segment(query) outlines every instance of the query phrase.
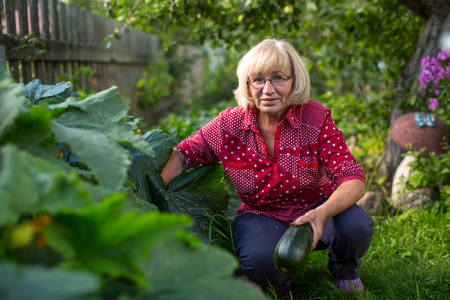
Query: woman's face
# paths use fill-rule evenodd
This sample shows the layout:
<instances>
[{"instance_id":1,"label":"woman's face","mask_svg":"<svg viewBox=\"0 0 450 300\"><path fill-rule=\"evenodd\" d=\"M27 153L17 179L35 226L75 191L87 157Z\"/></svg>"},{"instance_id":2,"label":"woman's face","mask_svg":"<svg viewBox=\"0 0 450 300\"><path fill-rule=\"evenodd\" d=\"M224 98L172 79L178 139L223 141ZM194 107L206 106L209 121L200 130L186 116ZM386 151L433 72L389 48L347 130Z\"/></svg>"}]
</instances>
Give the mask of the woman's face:
<instances>
[{"instance_id":1,"label":"woman's face","mask_svg":"<svg viewBox=\"0 0 450 300\"><path fill-rule=\"evenodd\" d=\"M255 104L255 105L261 113L267 114L273 116L278 116L279 119L284 116L288 108L287 101L290 95L294 79L290 78L292 74L290 68L273 71L271 74L252 74L249 78L250 91ZM280 83L280 79L288 77L288 80ZM259 82L260 87L255 86L252 82Z\"/></svg>"}]
</instances>

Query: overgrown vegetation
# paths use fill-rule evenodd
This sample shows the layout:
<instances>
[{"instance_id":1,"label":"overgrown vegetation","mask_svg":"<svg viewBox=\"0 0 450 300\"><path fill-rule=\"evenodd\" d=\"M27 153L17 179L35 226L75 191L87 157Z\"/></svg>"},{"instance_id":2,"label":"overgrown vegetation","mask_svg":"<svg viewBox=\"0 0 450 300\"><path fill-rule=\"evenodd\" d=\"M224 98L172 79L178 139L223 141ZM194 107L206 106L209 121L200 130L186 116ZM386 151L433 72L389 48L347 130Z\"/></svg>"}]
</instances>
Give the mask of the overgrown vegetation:
<instances>
[{"instance_id":1,"label":"overgrown vegetation","mask_svg":"<svg viewBox=\"0 0 450 300\"><path fill-rule=\"evenodd\" d=\"M168 299L236 299L242 296L246 299L262 299L260 295L232 276L238 265L236 258L222 248L208 245L210 220L227 209L228 197L221 169L212 165L181 176L166 189L159 174L169 155L174 141L160 131L149 132L143 137L136 133L139 122L127 115L128 106L114 87L82 99L70 89L71 83L63 82L51 86L40 84L39 80L32 81L25 88L13 82L6 70L0 69L0 204L0 269L3 277L0 287L1 299L124 299ZM192 209L191 201L197 203L196 209ZM213 225L219 229L220 220Z\"/></svg>"}]
</instances>

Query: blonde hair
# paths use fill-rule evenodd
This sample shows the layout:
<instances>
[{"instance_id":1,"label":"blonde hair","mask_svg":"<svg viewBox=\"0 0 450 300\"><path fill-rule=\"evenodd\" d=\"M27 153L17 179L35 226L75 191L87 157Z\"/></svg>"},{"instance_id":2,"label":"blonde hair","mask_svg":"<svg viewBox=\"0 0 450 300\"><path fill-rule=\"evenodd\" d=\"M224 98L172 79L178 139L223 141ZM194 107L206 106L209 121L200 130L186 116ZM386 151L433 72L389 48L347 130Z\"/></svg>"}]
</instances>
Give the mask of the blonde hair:
<instances>
[{"instance_id":1,"label":"blonde hair","mask_svg":"<svg viewBox=\"0 0 450 300\"><path fill-rule=\"evenodd\" d=\"M310 95L310 83L309 74L304 63L297 52L289 42L282 40L270 39L266 39L255 46L242 57L238 65L236 74L238 78L239 86L234 92L235 97L239 105L245 109L254 105L254 100L251 95L249 86L247 82L250 76L257 73L266 74L282 69L290 68L293 75L293 84L290 96L286 102L290 105L298 105L306 103L309 99Z\"/></svg>"}]
</instances>

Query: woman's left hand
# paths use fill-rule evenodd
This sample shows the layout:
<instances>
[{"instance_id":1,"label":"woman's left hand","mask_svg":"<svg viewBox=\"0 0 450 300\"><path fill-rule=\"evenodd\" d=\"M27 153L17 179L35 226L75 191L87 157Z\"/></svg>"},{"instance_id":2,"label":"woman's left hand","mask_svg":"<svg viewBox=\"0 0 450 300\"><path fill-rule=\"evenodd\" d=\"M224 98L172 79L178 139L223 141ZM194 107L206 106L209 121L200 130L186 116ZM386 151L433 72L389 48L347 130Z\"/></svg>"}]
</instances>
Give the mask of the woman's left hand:
<instances>
[{"instance_id":1,"label":"woman's left hand","mask_svg":"<svg viewBox=\"0 0 450 300\"><path fill-rule=\"evenodd\" d=\"M324 222L328 219L343 211L356 203L365 193L365 183L359 180L355 179L344 182L340 185L330 197L330 198L321 205L293 221L293 225L298 226L304 224L309 223L313 231L313 241L311 251L315 248L322 235Z\"/></svg>"},{"instance_id":2,"label":"woman's left hand","mask_svg":"<svg viewBox=\"0 0 450 300\"><path fill-rule=\"evenodd\" d=\"M298 226L300 225L309 223L312 229L313 237L311 248L311 252L315 248L322 235L324 222L326 221L326 217L322 214L321 215L320 210L313 209L302 216L293 221L293 225Z\"/></svg>"}]
</instances>

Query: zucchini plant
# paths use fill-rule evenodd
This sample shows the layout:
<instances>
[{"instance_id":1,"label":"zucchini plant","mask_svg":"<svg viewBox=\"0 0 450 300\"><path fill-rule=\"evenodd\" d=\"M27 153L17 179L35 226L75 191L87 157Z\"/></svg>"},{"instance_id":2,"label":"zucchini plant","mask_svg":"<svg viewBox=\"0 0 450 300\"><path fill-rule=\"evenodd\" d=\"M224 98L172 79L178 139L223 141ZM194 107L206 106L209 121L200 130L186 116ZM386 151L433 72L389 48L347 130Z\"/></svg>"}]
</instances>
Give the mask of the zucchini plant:
<instances>
[{"instance_id":1,"label":"zucchini plant","mask_svg":"<svg viewBox=\"0 0 450 300\"><path fill-rule=\"evenodd\" d=\"M138 120L127 115L128 106L114 87L80 100L69 82L43 86L37 79L24 86L13 82L6 70L0 69L0 270L2 277L0 284L1 299L119 299L168 299L262 299L261 295L234 278L232 274L238 263L235 257L222 248L204 243L207 239L206 227L213 215L222 214L228 204L228 196L219 166L211 165L182 175L166 189L161 183L159 173L174 142L166 135L159 131L150 132L143 136L137 134Z\"/></svg>"}]
</instances>

